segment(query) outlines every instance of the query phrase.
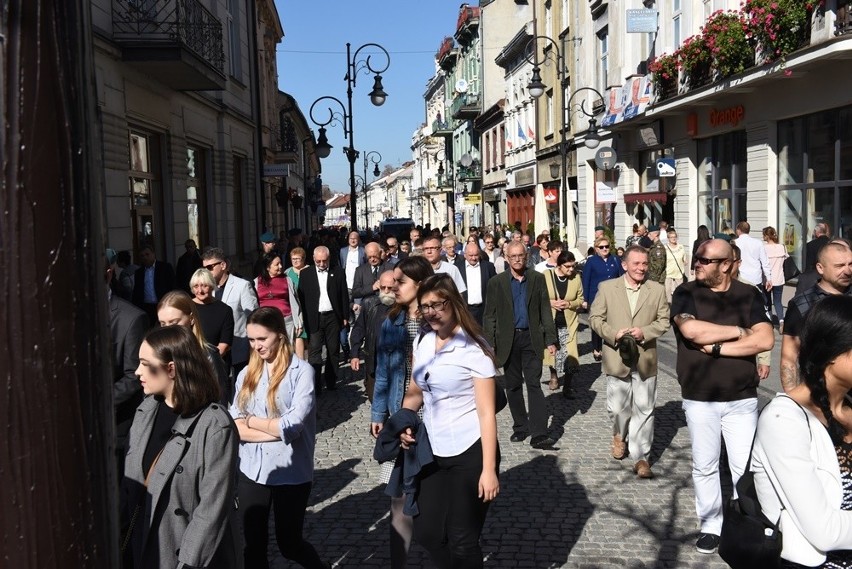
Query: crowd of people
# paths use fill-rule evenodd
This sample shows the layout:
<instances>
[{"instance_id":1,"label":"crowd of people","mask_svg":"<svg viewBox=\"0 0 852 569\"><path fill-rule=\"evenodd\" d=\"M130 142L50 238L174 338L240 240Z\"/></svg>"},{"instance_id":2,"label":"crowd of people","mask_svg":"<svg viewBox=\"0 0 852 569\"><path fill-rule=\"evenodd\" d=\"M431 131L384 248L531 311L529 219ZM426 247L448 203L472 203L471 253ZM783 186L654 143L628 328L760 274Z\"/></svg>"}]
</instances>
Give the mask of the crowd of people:
<instances>
[{"instance_id":1,"label":"crowd of people","mask_svg":"<svg viewBox=\"0 0 852 569\"><path fill-rule=\"evenodd\" d=\"M852 247L820 225L807 249L802 280L811 283L789 301L784 317L781 294L788 252L773 227L764 228L762 241L751 236L749 223L741 221L732 236L700 229L690 257L671 225L638 226L618 251L611 231L599 225L587 258L545 233L471 231L463 243L447 231L415 227L405 236L320 231L307 240L300 233L261 235L261 252L248 279L237 275L223 249L210 246L200 253L190 240L175 272L148 247L139 252L140 268L108 249L106 262L115 362L115 404L123 505L122 550L126 567L266 567L270 509L281 555L306 568L330 566L303 536L305 513L313 482L317 397L336 389L341 375L363 372L380 479L390 498L390 566L404 568L413 538L424 547L437 567L482 567L480 537L489 505L500 493L496 414L507 405L513 422L509 442L549 450L556 442L549 431L543 386L572 400L579 366L580 313L588 313L592 356L605 376L612 459L629 461L638 480L655 477L651 462L658 367L657 339L673 327L677 345L677 375L692 446L692 471L700 533L695 548L704 554L717 551L724 517L719 467L723 438L734 484L750 463L768 515L780 518L785 537L783 559L792 566L852 566L852 512L852 409L845 395L852 385L852 347L846 345L852 320ZM767 376L776 325L783 332L780 376L786 393L770 404L779 412L758 417L757 384ZM824 537L825 519L833 532Z\"/></svg>"}]
</instances>

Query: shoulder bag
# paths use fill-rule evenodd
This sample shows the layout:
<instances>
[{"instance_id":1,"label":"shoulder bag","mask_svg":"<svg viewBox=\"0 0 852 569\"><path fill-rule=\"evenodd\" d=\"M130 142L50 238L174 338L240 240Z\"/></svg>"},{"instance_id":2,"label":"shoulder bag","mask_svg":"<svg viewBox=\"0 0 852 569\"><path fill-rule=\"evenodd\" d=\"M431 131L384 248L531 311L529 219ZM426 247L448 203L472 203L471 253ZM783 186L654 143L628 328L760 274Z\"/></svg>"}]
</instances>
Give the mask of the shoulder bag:
<instances>
[{"instance_id":1,"label":"shoulder bag","mask_svg":"<svg viewBox=\"0 0 852 569\"><path fill-rule=\"evenodd\" d=\"M794 260L791 256L787 256L783 262L783 275L786 282L800 275L801 273Z\"/></svg>"},{"instance_id":2,"label":"shoulder bag","mask_svg":"<svg viewBox=\"0 0 852 569\"><path fill-rule=\"evenodd\" d=\"M688 278L685 274L685 272L678 261L676 257L674 257L674 253L667 243L666 247L672 255L675 262L678 268L682 275L682 283L684 283L688 282Z\"/></svg>"},{"instance_id":3,"label":"shoulder bag","mask_svg":"<svg viewBox=\"0 0 852 569\"><path fill-rule=\"evenodd\" d=\"M720 557L733 569L752 569L757 568L772 569L780 567L782 544L782 534L779 528L780 516L774 523L763 514L754 483L754 474L750 469L756 435L755 433L749 458L743 474L736 484L738 499L730 498L725 508L718 552ZM777 491L773 485L773 490L778 497L781 510L785 509ZM800 408L808 421L807 414L799 404L793 400Z\"/></svg>"}]
</instances>

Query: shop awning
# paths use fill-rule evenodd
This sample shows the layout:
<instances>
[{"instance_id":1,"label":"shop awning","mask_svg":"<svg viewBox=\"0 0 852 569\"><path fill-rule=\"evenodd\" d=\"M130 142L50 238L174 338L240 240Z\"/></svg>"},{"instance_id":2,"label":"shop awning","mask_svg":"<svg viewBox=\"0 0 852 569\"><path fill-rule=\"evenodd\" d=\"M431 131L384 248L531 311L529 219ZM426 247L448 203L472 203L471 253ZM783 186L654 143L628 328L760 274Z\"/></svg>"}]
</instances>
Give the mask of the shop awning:
<instances>
[{"instance_id":1,"label":"shop awning","mask_svg":"<svg viewBox=\"0 0 852 569\"><path fill-rule=\"evenodd\" d=\"M624 194L624 202L628 204L655 202L659 202L663 204L667 202L668 195L667 192L641 192L637 193Z\"/></svg>"}]
</instances>

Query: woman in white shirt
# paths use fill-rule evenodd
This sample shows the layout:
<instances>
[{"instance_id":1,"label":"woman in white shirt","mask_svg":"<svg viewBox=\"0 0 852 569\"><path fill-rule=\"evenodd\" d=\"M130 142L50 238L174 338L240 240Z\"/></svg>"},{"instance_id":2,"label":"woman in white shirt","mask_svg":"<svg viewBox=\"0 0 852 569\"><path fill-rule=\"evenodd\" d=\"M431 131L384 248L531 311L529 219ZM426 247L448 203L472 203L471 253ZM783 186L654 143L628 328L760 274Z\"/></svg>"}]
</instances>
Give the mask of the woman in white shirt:
<instances>
[{"instance_id":1,"label":"woman in white shirt","mask_svg":"<svg viewBox=\"0 0 852 569\"><path fill-rule=\"evenodd\" d=\"M404 398L403 407L413 410L423 409L423 419L435 460L420 473L419 514L415 519L415 537L429 552L438 568L460 567L482 568L483 562L479 541L489 504L499 493L498 469L499 463L495 409L495 368L492 349L484 339L480 328L468 311L460 294L449 275L439 274L424 279L418 291L418 302L421 313L431 329L416 340L412 376L414 380ZM409 430L399 436L404 447L416 443Z\"/></svg>"},{"instance_id":2,"label":"woman in white shirt","mask_svg":"<svg viewBox=\"0 0 852 569\"><path fill-rule=\"evenodd\" d=\"M852 407L847 395L852 387L852 298L845 296L828 296L811 308L800 336L799 369L803 382L786 395L780 394L764 409L759 418L752 460L756 490L765 516L772 521L780 519L780 528L783 536L782 567L815 567L852 568Z\"/></svg>"},{"instance_id":3,"label":"woman in white shirt","mask_svg":"<svg viewBox=\"0 0 852 569\"><path fill-rule=\"evenodd\" d=\"M779 325L783 325L783 319L784 315L782 303L782 295L785 283L783 267L784 260L789 256L786 247L778 242L777 230L770 226L762 230L765 249L770 267L770 281L773 286L771 292L765 292L767 297L766 302L767 306L774 306L775 315Z\"/></svg>"},{"instance_id":4,"label":"woman in white shirt","mask_svg":"<svg viewBox=\"0 0 852 569\"><path fill-rule=\"evenodd\" d=\"M673 292L682 283L685 276L686 264L685 250L683 245L678 242L678 236L676 230L670 228L667 232L666 255L666 274L665 285L667 300L671 304Z\"/></svg>"}]
</instances>

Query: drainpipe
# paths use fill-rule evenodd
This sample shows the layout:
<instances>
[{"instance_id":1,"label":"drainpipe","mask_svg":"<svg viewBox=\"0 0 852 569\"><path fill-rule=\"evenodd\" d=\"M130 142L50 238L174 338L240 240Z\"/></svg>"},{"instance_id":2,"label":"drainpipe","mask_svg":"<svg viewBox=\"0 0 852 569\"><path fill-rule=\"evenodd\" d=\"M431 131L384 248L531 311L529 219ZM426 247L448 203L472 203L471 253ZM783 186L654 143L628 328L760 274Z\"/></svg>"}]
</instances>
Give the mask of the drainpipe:
<instances>
[{"instance_id":1,"label":"drainpipe","mask_svg":"<svg viewBox=\"0 0 852 569\"><path fill-rule=\"evenodd\" d=\"M260 80L257 32L258 28L257 10L256 2L251 1L249 4L253 29L248 35L253 56L251 60L252 74L252 83L255 87L252 113L252 117L255 123L257 167L255 169L255 182L256 196L255 213L257 217L257 225L254 237L251 241L256 251L259 241L259 236L263 233L266 213L266 197L262 177L262 171L264 164L264 158L261 115ZM241 256L246 252L237 252Z\"/></svg>"}]
</instances>

